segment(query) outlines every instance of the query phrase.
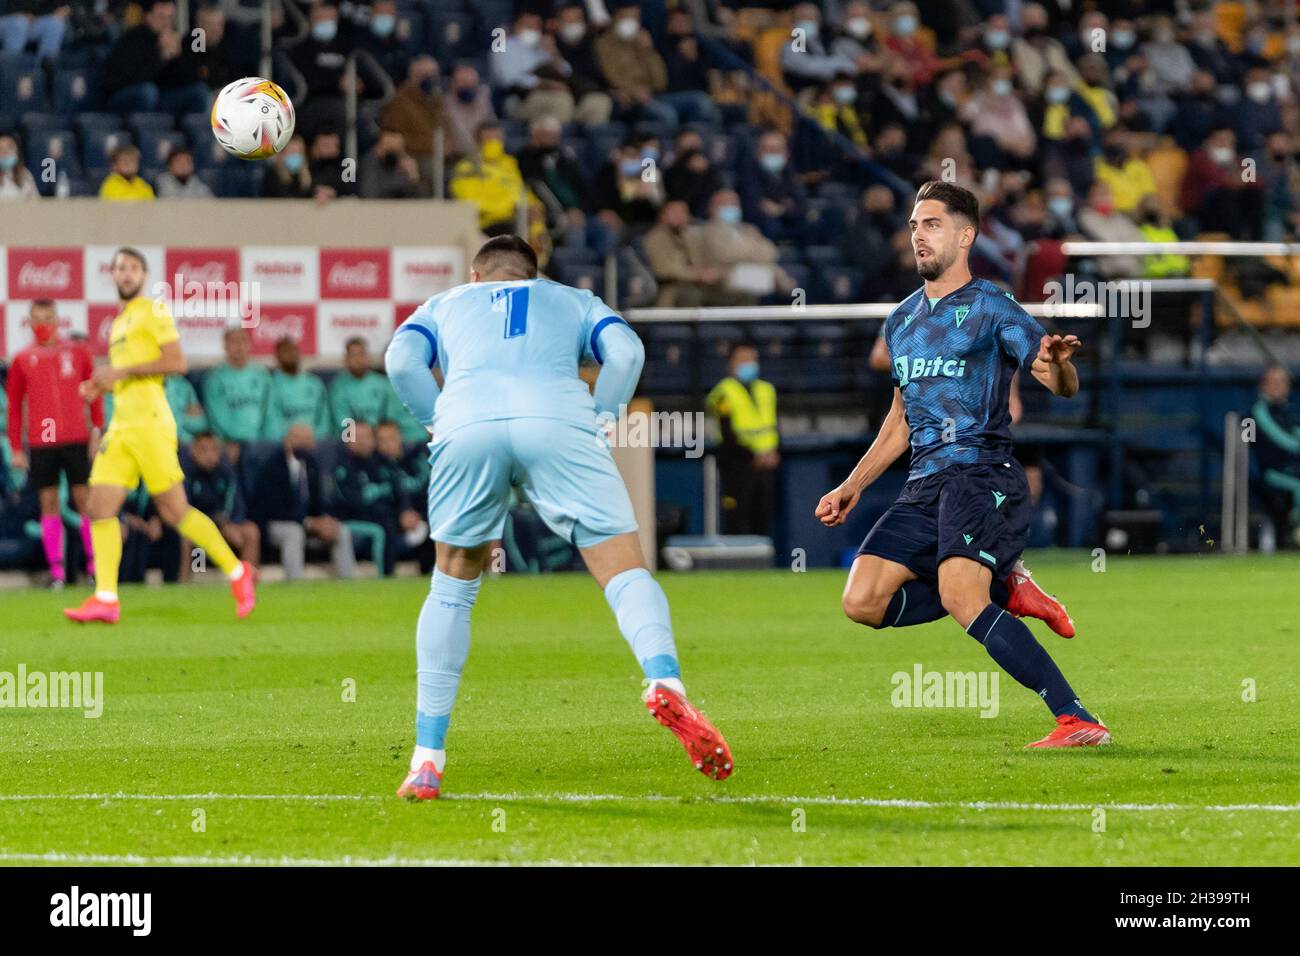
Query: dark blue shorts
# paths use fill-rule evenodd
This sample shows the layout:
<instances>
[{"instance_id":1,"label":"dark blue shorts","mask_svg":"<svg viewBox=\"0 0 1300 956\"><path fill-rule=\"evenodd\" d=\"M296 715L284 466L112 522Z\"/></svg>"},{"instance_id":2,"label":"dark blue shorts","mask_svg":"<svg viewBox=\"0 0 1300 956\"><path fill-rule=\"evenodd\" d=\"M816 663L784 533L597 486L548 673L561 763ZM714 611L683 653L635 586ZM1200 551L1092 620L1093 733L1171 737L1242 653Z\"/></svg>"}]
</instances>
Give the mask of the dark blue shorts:
<instances>
[{"instance_id":1,"label":"dark blue shorts","mask_svg":"<svg viewBox=\"0 0 1300 956\"><path fill-rule=\"evenodd\" d=\"M906 566L923 580L937 585L937 566L949 556L967 557L993 569L995 581L1005 579L1023 551L1032 510L1027 483L1021 465L1013 457L1004 462L953 465L935 473L907 482L895 503L878 519L858 550L858 554L874 555Z\"/></svg>"}]
</instances>

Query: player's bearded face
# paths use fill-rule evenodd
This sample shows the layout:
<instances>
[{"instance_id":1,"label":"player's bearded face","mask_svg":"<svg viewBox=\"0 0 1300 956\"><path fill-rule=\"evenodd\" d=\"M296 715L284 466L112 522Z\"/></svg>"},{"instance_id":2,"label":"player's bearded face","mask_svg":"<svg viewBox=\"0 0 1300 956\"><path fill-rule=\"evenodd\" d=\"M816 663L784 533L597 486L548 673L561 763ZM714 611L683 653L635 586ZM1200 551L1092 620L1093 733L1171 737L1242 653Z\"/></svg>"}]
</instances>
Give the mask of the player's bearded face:
<instances>
[{"instance_id":1,"label":"player's bearded face","mask_svg":"<svg viewBox=\"0 0 1300 956\"><path fill-rule=\"evenodd\" d=\"M956 235L942 237L931 235L922 240L913 236L913 249L916 260L918 274L925 280L934 280L943 275L956 260L958 248Z\"/></svg>"},{"instance_id":2,"label":"player's bearded face","mask_svg":"<svg viewBox=\"0 0 1300 956\"><path fill-rule=\"evenodd\" d=\"M127 301L140 294L145 278L145 272L137 260L121 254L113 265L111 274L118 291L121 301Z\"/></svg>"}]
</instances>

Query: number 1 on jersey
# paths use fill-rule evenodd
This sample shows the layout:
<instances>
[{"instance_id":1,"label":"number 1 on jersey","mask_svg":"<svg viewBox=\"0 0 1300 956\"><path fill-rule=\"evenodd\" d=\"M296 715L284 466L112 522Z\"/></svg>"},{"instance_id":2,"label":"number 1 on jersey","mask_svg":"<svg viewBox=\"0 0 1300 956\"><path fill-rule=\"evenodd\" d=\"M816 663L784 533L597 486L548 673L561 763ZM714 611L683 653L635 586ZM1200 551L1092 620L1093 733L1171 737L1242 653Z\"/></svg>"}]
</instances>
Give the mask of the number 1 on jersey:
<instances>
[{"instance_id":1,"label":"number 1 on jersey","mask_svg":"<svg viewBox=\"0 0 1300 956\"><path fill-rule=\"evenodd\" d=\"M492 293L493 310L504 310L506 314L504 334L505 339L525 334L527 327L527 315L529 296L529 289L525 287L496 289Z\"/></svg>"}]
</instances>

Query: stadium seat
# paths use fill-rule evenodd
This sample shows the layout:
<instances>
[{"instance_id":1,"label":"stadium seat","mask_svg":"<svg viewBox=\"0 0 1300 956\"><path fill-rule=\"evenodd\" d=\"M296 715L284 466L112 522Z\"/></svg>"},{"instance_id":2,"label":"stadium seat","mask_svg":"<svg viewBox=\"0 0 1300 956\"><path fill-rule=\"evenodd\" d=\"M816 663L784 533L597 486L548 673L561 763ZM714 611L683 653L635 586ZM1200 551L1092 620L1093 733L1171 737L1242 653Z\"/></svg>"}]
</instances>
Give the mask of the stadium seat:
<instances>
[{"instance_id":1,"label":"stadium seat","mask_svg":"<svg viewBox=\"0 0 1300 956\"><path fill-rule=\"evenodd\" d=\"M605 271L603 266L596 265L574 264L556 268L557 279L565 284L591 291L598 295L602 294L604 287L604 279Z\"/></svg>"},{"instance_id":2,"label":"stadium seat","mask_svg":"<svg viewBox=\"0 0 1300 956\"><path fill-rule=\"evenodd\" d=\"M474 57L480 53L477 40L473 18L467 14L450 12L436 16L433 25L432 38L434 46L434 54L440 63L450 63L458 59Z\"/></svg>"},{"instance_id":3,"label":"stadium seat","mask_svg":"<svg viewBox=\"0 0 1300 956\"><path fill-rule=\"evenodd\" d=\"M860 272L852 267L840 265L817 266L821 287L820 300L831 304L844 304L857 301L860 293Z\"/></svg>"},{"instance_id":4,"label":"stadium seat","mask_svg":"<svg viewBox=\"0 0 1300 956\"><path fill-rule=\"evenodd\" d=\"M174 148L188 144L185 135L181 132L173 130L159 130L146 128L139 131L137 142L140 149L142 166L149 169L165 167L167 157Z\"/></svg>"},{"instance_id":5,"label":"stadium seat","mask_svg":"<svg viewBox=\"0 0 1300 956\"><path fill-rule=\"evenodd\" d=\"M600 266L600 257L596 251L586 247L562 246L555 248L552 253L549 265L550 269L561 272L576 266Z\"/></svg>"},{"instance_id":6,"label":"stadium seat","mask_svg":"<svg viewBox=\"0 0 1300 956\"><path fill-rule=\"evenodd\" d=\"M16 56L0 54L0 101L8 111L43 111L47 106L45 76L35 58L24 54Z\"/></svg>"},{"instance_id":7,"label":"stadium seat","mask_svg":"<svg viewBox=\"0 0 1300 956\"><path fill-rule=\"evenodd\" d=\"M109 166L109 157L114 149L132 142L130 134L124 129L96 129L83 129L82 140L82 158L84 165L88 168L100 167L105 168Z\"/></svg>"},{"instance_id":8,"label":"stadium seat","mask_svg":"<svg viewBox=\"0 0 1300 956\"><path fill-rule=\"evenodd\" d=\"M47 127L30 128L25 135L25 162L28 169L36 178L39 185L50 185L50 193L53 189L52 184L42 184L43 165L47 159L54 159L56 170L61 169L69 175L77 175L82 167L77 156L76 137L72 130L67 128Z\"/></svg>"},{"instance_id":9,"label":"stadium seat","mask_svg":"<svg viewBox=\"0 0 1300 956\"><path fill-rule=\"evenodd\" d=\"M54 74L54 109L63 114L78 113L95 109L96 97L93 80L89 71L80 69L62 69Z\"/></svg>"},{"instance_id":10,"label":"stadium seat","mask_svg":"<svg viewBox=\"0 0 1300 956\"><path fill-rule=\"evenodd\" d=\"M171 114L158 112L137 112L125 115L125 123L126 127L136 133L146 129L155 130L171 130L175 128L174 120Z\"/></svg>"}]
</instances>

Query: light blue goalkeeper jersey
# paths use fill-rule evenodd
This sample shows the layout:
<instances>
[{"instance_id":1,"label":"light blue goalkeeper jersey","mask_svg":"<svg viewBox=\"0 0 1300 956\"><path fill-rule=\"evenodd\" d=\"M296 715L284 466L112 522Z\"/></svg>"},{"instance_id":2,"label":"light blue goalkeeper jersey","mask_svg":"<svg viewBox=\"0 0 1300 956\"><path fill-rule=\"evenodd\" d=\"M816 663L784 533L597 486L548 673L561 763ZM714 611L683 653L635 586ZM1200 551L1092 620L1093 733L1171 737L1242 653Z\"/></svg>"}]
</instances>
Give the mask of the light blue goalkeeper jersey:
<instances>
[{"instance_id":1,"label":"light blue goalkeeper jersey","mask_svg":"<svg viewBox=\"0 0 1300 956\"><path fill-rule=\"evenodd\" d=\"M598 412L617 413L633 392L643 353L638 339L621 317L589 291L572 288L546 279L466 283L429 298L397 329L389 355L421 346L429 368L438 365L445 380L440 394L430 375L414 381L423 394L413 394L408 378L394 377L394 385L409 410L441 435L472 422L524 418L557 419L595 428ZM577 370L584 358L606 363L605 351L635 352L635 370L628 375L600 375L594 397Z\"/></svg>"}]
</instances>

